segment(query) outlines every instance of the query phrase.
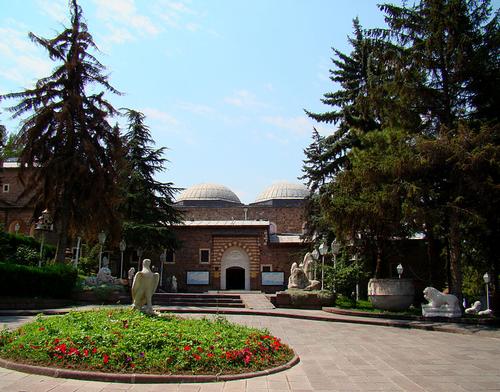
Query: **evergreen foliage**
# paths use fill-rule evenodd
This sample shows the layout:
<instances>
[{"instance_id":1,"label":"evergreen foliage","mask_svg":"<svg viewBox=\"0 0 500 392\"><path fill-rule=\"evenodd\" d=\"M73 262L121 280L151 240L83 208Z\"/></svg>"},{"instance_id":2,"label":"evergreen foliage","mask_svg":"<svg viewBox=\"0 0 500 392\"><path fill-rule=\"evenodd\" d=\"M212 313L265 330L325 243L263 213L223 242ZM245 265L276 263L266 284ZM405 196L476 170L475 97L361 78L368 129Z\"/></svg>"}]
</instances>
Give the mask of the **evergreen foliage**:
<instances>
[{"instance_id":1,"label":"evergreen foliage","mask_svg":"<svg viewBox=\"0 0 500 392\"><path fill-rule=\"evenodd\" d=\"M125 196L122 208L125 220L123 228L125 239L128 244L135 248L141 247L146 249L163 248L175 248L175 239L169 225L180 222L180 214L173 206L173 197L177 190L172 183L165 183L155 180L154 175L164 170L167 159L163 158L165 148L153 149L154 142L151 136L148 126L144 123L145 117L143 113L129 109L125 109L125 114L128 119L128 132L124 135L126 150L125 156L127 164L125 168Z\"/></svg>"},{"instance_id":2,"label":"evergreen foliage","mask_svg":"<svg viewBox=\"0 0 500 392\"><path fill-rule=\"evenodd\" d=\"M333 135L325 137L315 136L311 145L305 152L304 176L316 193L316 215L310 220L314 223L324 221L334 228L335 235L345 240L359 239L365 251L373 255L377 273L383 257L383 243L393 236L404 237L415 232L424 232L430 245L436 238L443 241L447 251L448 279L451 292L460 296L462 280L461 265L473 255L481 258L474 263L492 270L497 288L499 230L495 210L500 207L500 178L498 126L499 48L498 12L492 16L489 1L461 0L421 0L411 6L381 5L388 28L358 32L359 24L355 21L355 39L349 39L354 51L348 56L337 55L332 80L342 87L337 93L325 94L324 104L335 106L335 111L310 116L321 122L339 123ZM367 61L361 62L363 50L368 50ZM353 68L367 72L352 72Z\"/></svg>"},{"instance_id":3,"label":"evergreen foliage","mask_svg":"<svg viewBox=\"0 0 500 392\"><path fill-rule=\"evenodd\" d=\"M57 66L52 74L39 80L34 87L21 92L7 94L0 97L21 100L18 104L10 108L14 118L24 116L19 136L19 142L22 147L20 158L22 179L26 182L26 190L33 193L33 202L36 207L35 216L43 209L48 208L56 222L59 236L57 260L63 262L69 234L83 234L91 237L102 230L115 232L120 219L116 212L118 201L116 166L117 158L116 153L120 140L108 122L108 118L117 112L104 97L104 91L119 94L109 83L107 76L103 74L105 67L89 52L97 49L83 17L82 10L75 0L70 3L71 25L52 39L42 38L30 33L31 40L46 50ZM89 86L105 90L94 94L86 91ZM29 170L35 166L38 170Z\"/></svg>"}]
</instances>

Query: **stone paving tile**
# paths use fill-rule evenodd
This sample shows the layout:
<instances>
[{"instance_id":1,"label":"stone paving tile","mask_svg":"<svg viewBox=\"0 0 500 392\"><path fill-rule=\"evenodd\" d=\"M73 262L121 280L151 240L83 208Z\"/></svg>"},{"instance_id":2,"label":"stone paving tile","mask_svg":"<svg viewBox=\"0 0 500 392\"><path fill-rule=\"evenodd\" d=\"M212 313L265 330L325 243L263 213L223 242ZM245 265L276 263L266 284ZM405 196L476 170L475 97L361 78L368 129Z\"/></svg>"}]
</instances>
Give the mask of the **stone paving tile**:
<instances>
[{"instance_id":1,"label":"stone paving tile","mask_svg":"<svg viewBox=\"0 0 500 392\"><path fill-rule=\"evenodd\" d=\"M284 372L257 378L223 383L193 384L140 384L136 385L67 380L25 374L0 368L0 392L36 391L45 392L110 392L114 391L153 392L190 392L288 392L313 391L320 392L378 390L414 392L500 390L500 340L489 335L463 335L417 330L409 330L376 326L314 321L269 317L242 315L228 315L227 319L253 326L264 327L290 344L301 357L301 362L293 368Z\"/></svg>"}]
</instances>

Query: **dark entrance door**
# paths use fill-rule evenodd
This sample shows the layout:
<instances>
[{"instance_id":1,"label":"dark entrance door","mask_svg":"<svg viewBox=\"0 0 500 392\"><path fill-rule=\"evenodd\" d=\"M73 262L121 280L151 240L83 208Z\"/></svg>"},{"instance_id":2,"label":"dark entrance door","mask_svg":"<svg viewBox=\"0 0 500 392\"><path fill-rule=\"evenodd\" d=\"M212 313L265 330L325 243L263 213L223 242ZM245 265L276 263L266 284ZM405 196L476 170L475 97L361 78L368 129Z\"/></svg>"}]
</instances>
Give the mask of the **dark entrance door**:
<instances>
[{"instance_id":1,"label":"dark entrance door","mask_svg":"<svg viewBox=\"0 0 500 392\"><path fill-rule=\"evenodd\" d=\"M238 267L231 267L226 269L226 290L245 290L245 269Z\"/></svg>"}]
</instances>

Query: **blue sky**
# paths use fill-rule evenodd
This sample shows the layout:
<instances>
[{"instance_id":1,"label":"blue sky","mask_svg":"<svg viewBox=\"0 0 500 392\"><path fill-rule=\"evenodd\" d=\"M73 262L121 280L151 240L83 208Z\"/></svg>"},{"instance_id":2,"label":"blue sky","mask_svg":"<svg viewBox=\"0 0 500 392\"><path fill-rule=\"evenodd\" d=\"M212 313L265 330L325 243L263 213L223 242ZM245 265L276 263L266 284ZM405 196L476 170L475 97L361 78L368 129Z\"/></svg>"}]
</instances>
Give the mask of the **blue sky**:
<instances>
[{"instance_id":1,"label":"blue sky","mask_svg":"<svg viewBox=\"0 0 500 392\"><path fill-rule=\"evenodd\" d=\"M333 47L349 52L347 37L352 31L352 19L358 16L364 27L383 26L383 17L372 0L343 1L323 0L205 0L80 0L90 30L101 52L97 57L108 69L112 85L126 94L120 97L107 95L116 108L127 107L144 112L157 147L165 146L169 148L166 156L170 161L166 171L157 177L161 180L171 181L180 188L207 181L219 183L231 188L245 204L252 202L263 189L277 181L299 182L304 150L309 144L314 123L304 114L303 109L319 112L327 110L319 101L323 94L335 88L328 77ZM67 0L31 0L15 1L1 0L0 8L0 93L19 91L32 85L35 80L48 74L53 66L43 51L30 42L27 36L29 31L50 39L68 23ZM14 101L0 103L0 121L11 131L17 130L18 122L10 119L4 108ZM331 128L319 126L320 133L331 133Z\"/></svg>"}]
</instances>

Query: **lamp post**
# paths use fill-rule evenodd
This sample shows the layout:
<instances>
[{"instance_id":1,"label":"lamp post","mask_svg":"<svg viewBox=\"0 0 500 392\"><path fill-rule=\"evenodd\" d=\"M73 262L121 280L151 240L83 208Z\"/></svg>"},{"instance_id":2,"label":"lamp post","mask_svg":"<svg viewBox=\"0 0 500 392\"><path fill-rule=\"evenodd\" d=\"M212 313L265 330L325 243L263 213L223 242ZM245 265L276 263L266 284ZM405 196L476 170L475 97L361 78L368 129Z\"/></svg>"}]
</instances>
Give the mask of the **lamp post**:
<instances>
[{"instance_id":1,"label":"lamp post","mask_svg":"<svg viewBox=\"0 0 500 392\"><path fill-rule=\"evenodd\" d=\"M324 263L325 255L328 251L328 247L324 241L320 246L319 248L319 252L322 257L322 261L321 280L321 290L325 289L324 288Z\"/></svg>"},{"instance_id":2,"label":"lamp post","mask_svg":"<svg viewBox=\"0 0 500 392\"><path fill-rule=\"evenodd\" d=\"M313 257L315 261L314 268L314 280L316 280L316 270L317 262L319 259L319 253L317 249L313 249L315 250L312 253L312 257Z\"/></svg>"},{"instance_id":3,"label":"lamp post","mask_svg":"<svg viewBox=\"0 0 500 392\"><path fill-rule=\"evenodd\" d=\"M334 269L336 266L337 256L339 255L340 251L340 246L339 242L335 239L334 239L331 244L332 256L333 254Z\"/></svg>"},{"instance_id":4,"label":"lamp post","mask_svg":"<svg viewBox=\"0 0 500 392\"><path fill-rule=\"evenodd\" d=\"M105 242L106 238L106 233L103 231L101 231L98 235L98 240L100 245L99 262L99 270L101 269L102 265L102 258L103 246Z\"/></svg>"},{"instance_id":5,"label":"lamp post","mask_svg":"<svg viewBox=\"0 0 500 392\"><path fill-rule=\"evenodd\" d=\"M397 267L396 267L399 278L400 280L404 269L403 268L402 264L400 262L400 265L399 263Z\"/></svg>"},{"instance_id":6,"label":"lamp post","mask_svg":"<svg viewBox=\"0 0 500 392\"><path fill-rule=\"evenodd\" d=\"M138 273L141 269L141 260L143 252L144 251L142 247L138 247L137 249L138 263L138 267L137 271Z\"/></svg>"},{"instance_id":7,"label":"lamp post","mask_svg":"<svg viewBox=\"0 0 500 392\"><path fill-rule=\"evenodd\" d=\"M45 231L52 231L53 229L52 219L48 210L49 209L45 209L42 213L37 222L34 229L41 232L40 253L38 267L41 267L43 256L43 251L45 236Z\"/></svg>"},{"instance_id":8,"label":"lamp post","mask_svg":"<svg viewBox=\"0 0 500 392\"><path fill-rule=\"evenodd\" d=\"M162 253L160 255L160 287L164 286L163 285L163 270L164 264L166 260L166 249L164 249Z\"/></svg>"},{"instance_id":9,"label":"lamp post","mask_svg":"<svg viewBox=\"0 0 500 392\"><path fill-rule=\"evenodd\" d=\"M489 299L489 289L490 277L488 273L489 272L486 272L483 277L484 283L485 281L486 289L486 294L487 310L491 309L490 308Z\"/></svg>"},{"instance_id":10,"label":"lamp post","mask_svg":"<svg viewBox=\"0 0 500 392\"><path fill-rule=\"evenodd\" d=\"M126 243L124 239L122 239L119 244L119 248L121 253L121 257L120 272L120 278L123 278L123 266L124 252L126 249Z\"/></svg>"}]
</instances>

